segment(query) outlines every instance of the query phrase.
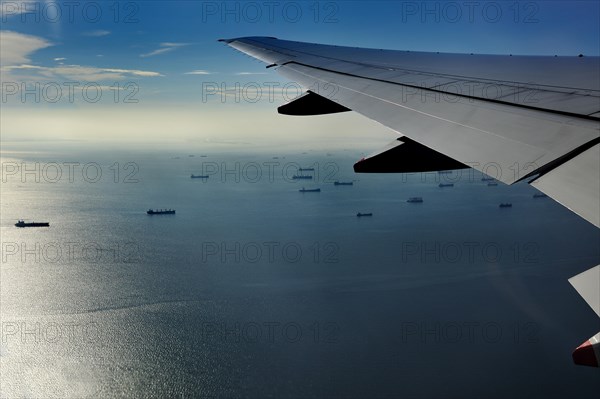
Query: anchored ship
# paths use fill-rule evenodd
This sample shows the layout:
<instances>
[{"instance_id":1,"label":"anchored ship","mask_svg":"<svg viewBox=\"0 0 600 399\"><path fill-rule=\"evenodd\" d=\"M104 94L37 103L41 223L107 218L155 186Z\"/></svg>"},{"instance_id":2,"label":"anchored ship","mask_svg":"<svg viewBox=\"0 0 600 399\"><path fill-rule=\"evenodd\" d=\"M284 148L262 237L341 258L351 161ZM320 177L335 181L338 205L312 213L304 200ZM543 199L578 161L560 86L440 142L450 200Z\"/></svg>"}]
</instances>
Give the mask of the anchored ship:
<instances>
[{"instance_id":1,"label":"anchored ship","mask_svg":"<svg viewBox=\"0 0 600 399\"><path fill-rule=\"evenodd\" d=\"M452 183L440 183L439 186L440 188L447 187L454 187L454 184Z\"/></svg>"},{"instance_id":2,"label":"anchored ship","mask_svg":"<svg viewBox=\"0 0 600 399\"><path fill-rule=\"evenodd\" d=\"M412 197L407 200L408 203L422 203L423 201L422 197Z\"/></svg>"},{"instance_id":3,"label":"anchored ship","mask_svg":"<svg viewBox=\"0 0 600 399\"><path fill-rule=\"evenodd\" d=\"M507 208L512 207L512 203L502 203L498 206L501 208Z\"/></svg>"},{"instance_id":4,"label":"anchored ship","mask_svg":"<svg viewBox=\"0 0 600 399\"><path fill-rule=\"evenodd\" d=\"M334 185L339 186L352 186L353 184L353 182L344 182L336 181L335 180Z\"/></svg>"},{"instance_id":5,"label":"anchored ship","mask_svg":"<svg viewBox=\"0 0 600 399\"><path fill-rule=\"evenodd\" d=\"M359 217L368 217L374 215L371 213L362 213L358 212L356 216Z\"/></svg>"},{"instance_id":6,"label":"anchored ship","mask_svg":"<svg viewBox=\"0 0 600 399\"><path fill-rule=\"evenodd\" d=\"M175 210L169 209L162 209L158 210L149 209L147 212L148 215L156 215L171 214L175 214L176 212Z\"/></svg>"},{"instance_id":7,"label":"anchored ship","mask_svg":"<svg viewBox=\"0 0 600 399\"><path fill-rule=\"evenodd\" d=\"M24 220L20 220L14 225L17 227L23 228L28 227L49 227L49 223L47 222L25 222Z\"/></svg>"},{"instance_id":8,"label":"anchored ship","mask_svg":"<svg viewBox=\"0 0 600 399\"><path fill-rule=\"evenodd\" d=\"M209 175L196 175L192 174L191 177L193 179L208 179L209 177Z\"/></svg>"},{"instance_id":9,"label":"anchored ship","mask_svg":"<svg viewBox=\"0 0 600 399\"><path fill-rule=\"evenodd\" d=\"M321 190L320 188L314 189L307 189L303 188L298 191L304 193L309 192L320 192Z\"/></svg>"}]
</instances>

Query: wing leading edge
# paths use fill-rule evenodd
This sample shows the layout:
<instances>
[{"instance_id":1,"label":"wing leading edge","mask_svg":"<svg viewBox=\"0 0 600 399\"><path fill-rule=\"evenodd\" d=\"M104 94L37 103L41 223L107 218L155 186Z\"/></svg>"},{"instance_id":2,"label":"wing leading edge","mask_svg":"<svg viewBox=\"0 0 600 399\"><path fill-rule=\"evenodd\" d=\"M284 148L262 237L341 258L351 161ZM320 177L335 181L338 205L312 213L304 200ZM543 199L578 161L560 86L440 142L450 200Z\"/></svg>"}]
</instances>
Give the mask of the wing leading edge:
<instances>
[{"instance_id":1,"label":"wing leading edge","mask_svg":"<svg viewBox=\"0 0 600 399\"><path fill-rule=\"evenodd\" d=\"M267 37L247 37L223 41L230 46L268 64L285 77L298 83L314 94L302 99L302 109L306 108L306 102L328 104L308 107L314 111L295 114L306 115L353 110L410 138L391 145L387 153L379 154L368 165L381 165L384 159L387 168L403 170L407 169L406 153L412 149L426 155L431 165L418 165L423 170L439 167L440 160L474 168L489 175L491 169L500 181L511 184L524 179L594 225L600 228L600 57L559 57L447 54L354 48L288 41ZM600 290L597 283L587 290L596 290L596 298ZM328 101L313 101L315 93ZM589 273L583 279L595 278L597 273ZM293 101L287 106L291 109L297 108ZM416 155L412 157L423 163L422 157ZM389 166L395 160L400 166Z\"/></svg>"}]
</instances>

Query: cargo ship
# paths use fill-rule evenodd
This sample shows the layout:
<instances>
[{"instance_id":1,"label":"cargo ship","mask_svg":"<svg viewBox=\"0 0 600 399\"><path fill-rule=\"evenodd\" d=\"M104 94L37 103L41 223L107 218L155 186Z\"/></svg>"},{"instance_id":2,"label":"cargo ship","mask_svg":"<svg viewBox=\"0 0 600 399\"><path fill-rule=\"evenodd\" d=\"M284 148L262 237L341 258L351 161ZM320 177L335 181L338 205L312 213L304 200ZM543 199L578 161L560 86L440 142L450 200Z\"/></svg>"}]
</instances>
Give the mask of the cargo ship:
<instances>
[{"instance_id":1,"label":"cargo ship","mask_svg":"<svg viewBox=\"0 0 600 399\"><path fill-rule=\"evenodd\" d=\"M411 197L406 201L409 203L423 203L423 201L422 197Z\"/></svg>"},{"instance_id":2,"label":"cargo ship","mask_svg":"<svg viewBox=\"0 0 600 399\"><path fill-rule=\"evenodd\" d=\"M307 189L303 188L298 191L304 193L309 192L320 192L321 190L320 188L312 189Z\"/></svg>"},{"instance_id":3,"label":"cargo ship","mask_svg":"<svg viewBox=\"0 0 600 399\"><path fill-rule=\"evenodd\" d=\"M18 220L18 222L14 225L17 227L23 228L28 227L49 227L49 223L47 222L26 222L22 220Z\"/></svg>"},{"instance_id":4,"label":"cargo ship","mask_svg":"<svg viewBox=\"0 0 600 399\"><path fill-rule=\"evenodd\" d=\"M360 212L355 216L360 217L369 217L373 215L372 213L360 213Z\"/></svg>"},{"instance_id":5,"label":"cargo ship","mask_svg":"<svg viewBox=\"0 0 600 399\"><path fill-rule=\"evenodd\" d=\"M501 208L507 208L512 207L512 203L502 203L498 206Z\"/></svg>"},{"instance_id":6,"label":"cargo ship","mask_svg":"<svg viewBox=\"0 0 600 399\"><path fill-rule=\"evenodd\" d=\"M454 184L452 183L440 183L439 186L440 188L447 187L454 187Z\"/></svg>"},{"instance_id":7,"label":"cargo ship","mask_svg":"<svg viewBox=\"0 0 600 399\"><path fill-rule=\"evenodd\" d=\"M352 186L353 184L353 182L344 182L336 181L335 180L334 185L339 186Z\"/></svg>"},{"instance_id":8,"label":"cargo ship","mask_svg":"<svg viewBox=\"0 0 600 399\"><path fill-rule=\"evenodd\" d=\"M307 167L309 168L299 168L300 173L301 172L308 171L314 171L315 169L311 167Z\"/></svg>"},{"instance_id":9,"label":"cargo ship","mask_svg":"<svg viewBox=\"0 0 600 399\"><path fill-rule=\"evenodd\" d=\"M196 175L192 174L191 177L193 179L208 179L209 177L209 175Z\"/></svg>"},{"instance_id":10,"label":"cargo ship","mask_svg":"<svg viewBox=\"0 0 600 399\"><path fill-rule=\"evenodd\" d=\"M162 209L158 210L149 209L147 212L148 215L156 215L171 214L175 214L176 212L175 210L169 209Z\"/></svg>"},{"instance_id":11,"label":"cargo ship","mask_svg":"<svg viewBox=\"0 0 600 399\"><path fill-rule=\"evenodd\" d=\"M301 179L311 179L314 177L307 175L294 175L292 178L296 180Z\"/></svg>"}]
</instances>

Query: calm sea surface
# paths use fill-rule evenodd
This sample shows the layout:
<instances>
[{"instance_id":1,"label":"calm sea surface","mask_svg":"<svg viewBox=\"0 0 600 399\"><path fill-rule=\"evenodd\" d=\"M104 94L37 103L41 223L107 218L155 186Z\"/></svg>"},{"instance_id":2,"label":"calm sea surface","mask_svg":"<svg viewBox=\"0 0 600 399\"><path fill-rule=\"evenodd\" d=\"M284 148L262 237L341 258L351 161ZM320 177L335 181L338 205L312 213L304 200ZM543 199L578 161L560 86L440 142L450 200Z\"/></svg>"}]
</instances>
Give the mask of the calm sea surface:
<instances>
[{"instance_id":1,"label":"calm sea surface","mask_svg":"<svg viewBox=\"0 0 600 399\"><path fill-rule=\"evenodd\" d=\"M600 388L599 370L573 366L570 351L600 330L599 320L566 280L600 262L600 235L597 229L549 198L532 198L537 191L526 184L488 186L479 172L466 171L445 175L354 175L351 164L362 155L356 151L258 152L240 154L222 150L158 151L61 151L4 146L2 152L0 302L0 397L7 397L275 397L463 397L595 397ZM50 228L18 229L13 225L19 219L50 222ZM298 167L314 167L311 180L291 180ZM176 215L147 216L148 208L176 208ZM406 203L407 197L423 196L423 204ZM322 189L320 193L299 193L301 187ZM455 181L454 187L438 188L440 181ZM190 174L210 174L209 179L191 179ZM353 186L334 186L335 181L353 181ZM499 209L500 202L512 202L512 209ZM372 212L374 216L358 218L356 212Z\"/></svg>"}]
</instances>

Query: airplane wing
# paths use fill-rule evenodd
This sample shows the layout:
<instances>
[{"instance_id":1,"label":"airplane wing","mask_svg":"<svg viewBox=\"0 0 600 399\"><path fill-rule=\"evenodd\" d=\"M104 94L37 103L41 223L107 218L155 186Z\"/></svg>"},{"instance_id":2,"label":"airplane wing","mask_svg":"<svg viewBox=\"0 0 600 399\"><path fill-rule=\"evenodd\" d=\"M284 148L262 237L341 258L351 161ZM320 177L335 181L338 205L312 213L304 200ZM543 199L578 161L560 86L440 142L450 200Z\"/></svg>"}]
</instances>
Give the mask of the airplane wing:
<instances>
[{"instance_id":1,"label":"airplane wing","mask_svg":"<svg viewBox=\"0 0 600 399\"><path fill-rule=\"evenodd\" d=\"M382 151L355 164L356 172L407 172L430 171L471 167L509 184L526 179L533 185L594 225L600 228L600 58L580 55L573 57L453 54L354 48L280 40L270 37L247 37L221 41L234 48L266 63L282 75L308 89L306 94L279 108L279 113L291 115L318 115L353 110L390 128L401 136ZM600 343L592 337L589 341L597 366L600 361ZM575 355L579 347L574 354L575 363L594 364ZM597 273L588 273L583 280L597 278ZM597 290L594 298L598 298L598 283L585 290Z\"/></svg>"}]
</instances>

